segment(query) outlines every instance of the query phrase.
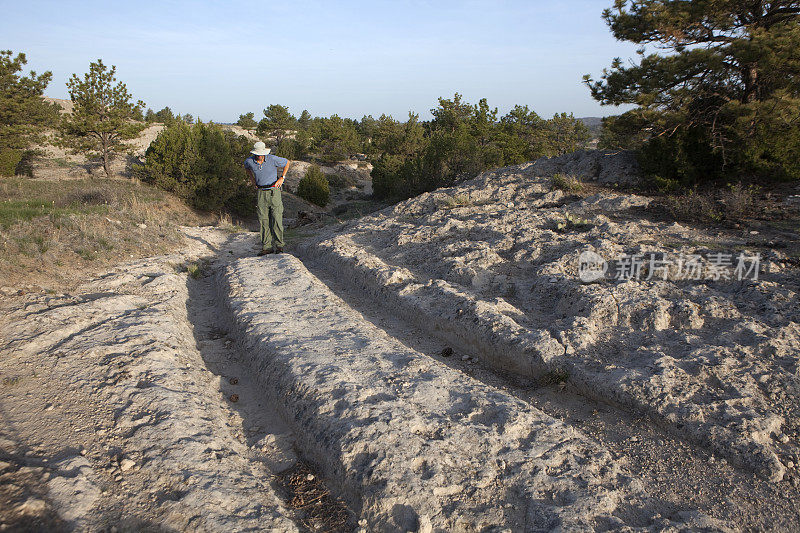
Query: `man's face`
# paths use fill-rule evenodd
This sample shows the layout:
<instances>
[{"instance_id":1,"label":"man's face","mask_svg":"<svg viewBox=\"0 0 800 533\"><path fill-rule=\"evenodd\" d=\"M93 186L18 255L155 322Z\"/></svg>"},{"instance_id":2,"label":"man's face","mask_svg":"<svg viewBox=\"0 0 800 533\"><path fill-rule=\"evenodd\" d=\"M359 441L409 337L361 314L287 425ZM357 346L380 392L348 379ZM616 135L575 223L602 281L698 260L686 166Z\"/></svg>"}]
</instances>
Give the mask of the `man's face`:
<instances>
[{"instance_id":1,"label":"man's face","mask_svg":"<svg viewBox=\"0 0 800 533\"><path fill-rule=\"evenodd\" d=\"M259 163L259 164L264 162L265 160L265 156L261 155L256 155L255 158L256 162Z\"/></svg>"}]
</instances>

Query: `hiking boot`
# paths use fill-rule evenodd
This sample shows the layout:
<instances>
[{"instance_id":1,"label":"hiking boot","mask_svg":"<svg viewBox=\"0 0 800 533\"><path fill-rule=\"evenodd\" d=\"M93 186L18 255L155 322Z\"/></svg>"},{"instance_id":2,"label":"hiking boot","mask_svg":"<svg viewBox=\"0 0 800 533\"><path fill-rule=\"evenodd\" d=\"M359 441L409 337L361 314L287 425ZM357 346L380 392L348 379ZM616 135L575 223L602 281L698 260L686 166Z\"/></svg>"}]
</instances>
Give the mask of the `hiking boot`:
<instances>
[{"instance_id":1,"label":"hiking boot","mask_svg":"<svg viewBox=\"0 0 800 533\"><path fill-rule=\"evenodd\" d=\"M267 255L273 253L273 251L268 249L263 249L258 252L257 256L262 256Z\"/></svg>"},{"instance_id":2,"label":"hiking boot","mask_svg":"<svg viewBox=\"0 0 800 533\"><path fill-rule=\"evenodd\" d=\"M283 248L279 246L278 246L274 248L274 253L278 254L283 253Z\"/></svg>"}]
</instances>

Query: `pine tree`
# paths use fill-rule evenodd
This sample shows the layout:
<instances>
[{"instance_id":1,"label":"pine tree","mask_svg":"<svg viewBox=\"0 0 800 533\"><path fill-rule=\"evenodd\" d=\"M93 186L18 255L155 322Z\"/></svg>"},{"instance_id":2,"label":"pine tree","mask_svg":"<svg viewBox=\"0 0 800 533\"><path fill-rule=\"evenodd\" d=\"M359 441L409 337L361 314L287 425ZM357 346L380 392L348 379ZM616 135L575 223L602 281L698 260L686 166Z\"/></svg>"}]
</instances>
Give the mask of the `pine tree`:
<instances>
[{"instance_id":1,"label":"pine tree","mask_svg":"<svg viewBox=\"0 0 800 533\"><path fill-rule=\"evenodd\" d=\"M298 128L301 130L307 130L310 128L312 121L312 117L308 110L304 109L301 114L298 120Z\"/></svg>"},{"instance_id":2,"label":"pine tree","mask_svg":"<svg viewBox=\"0 0 800 533\"><path fill-rule=\"evenodd\" d=\"M0 51L0 175L12 175L26 150L41 140L40 134L43 128L54 123L58 115L57 106L46 102L42 97L44 91L53 76L49 71L39 75L32 71L27 77L18 74L27 62L25 54L20 53L14 58L10 50Z\"/></svg>"},{"instance_id":3,"label":"pine tree","mask_svg":"<svg viewBox=\"0 0 800 533\"><path fill-rule=\"evenodd\" d=\"M800 31L800 2L787 0L766 1L738 0L616 0L612 9L605 10L603 16L616 38L643 45L638 64L626 65L617 57L599 81L584 77L593 97L603 104L635 104L639 107L618 124L630 131L630 125L639 122L649 133L646 144L672 151L687 164L675 168L680 179L696 180L707 174L699 168L712 162L717 170L762 170L800 178L800 163L784 147L800 145ZM645 52L648 45L666 51L663 55Z\"/></svg>"},{"instance_id":4,"label":"pine tree","mask_svg":"<svg viewBox=\"0 0 800 533\"><path fill-rule=\"evenodd\" d=\"M114 84L116 67L108 68L99 58L97 62L90 63L90 71L81 79L74 73L67 84L74 107L72 114L63 119L61 129L61 143L76 153L83 153L101 158L106 176L111 176L110 164L114 156L130 151L131 147L123 141L136 138L146 125L133 120L140 114L146 105L141 101L133 103L125 84L121 82Z\"/></svg>"},{"instance_id":5,"label":"pine tree","mask_svg":"<svg viewBox=\"0 0 800 533\"><path fill-rule=\"evenodd\" d=\"M258 124L254 119L254 112L248 112L248 113L240 115L238 120L237 125L248 131L255 130Z\"/></svg>"},{"instance_id":6,"label":"pine tree","mask_svg":"<svg viewBox=\"0 0 800 533\"><path fill-rule=\"evenodd\" d=\"M281 143L291 130L295 128L297 124L295 117L289 112L288 107L275 104L263 110L264 118L259 122L257 131L260 136L267 135L275 138L276 145L279 147Z\"/></svg>"}]
</instances>

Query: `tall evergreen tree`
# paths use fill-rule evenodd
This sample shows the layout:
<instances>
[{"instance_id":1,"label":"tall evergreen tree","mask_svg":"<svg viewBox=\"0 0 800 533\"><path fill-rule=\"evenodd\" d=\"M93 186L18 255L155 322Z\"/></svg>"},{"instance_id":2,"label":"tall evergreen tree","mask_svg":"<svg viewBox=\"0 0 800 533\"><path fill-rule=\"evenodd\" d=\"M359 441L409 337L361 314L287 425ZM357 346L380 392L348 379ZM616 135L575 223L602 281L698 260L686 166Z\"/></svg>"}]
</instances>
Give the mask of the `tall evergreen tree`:
<instances>
[{"instance_id":1,"label":"tall evergreen tree","mask_svg":"<svg viewBox=\"0 0 800 533\"><path fill-rule=\"evenodd\" d=\"M254 112L248 112L248 113L240 115L238 120L236 124L248 131L255 130L258 124L254 119Z\"/></svg>"},{"instance_id":2,"label":"tall evergreen tree","mask_svg":"<svg viewBox=\"0 0 800 533\"><path fill-rule=\"evenodd\" d=\"M599 81L584 77L593 97L603 104L635 104L639 107L618 124L631 132L630 125L638 122L650 133L644 145L655 152L667 150L686 163L673 168L678 177L687 180L697 179L712 170L760 170L800 178L800 164L795 154L800 147L800 47L800 2L789 0L616 0L613 7L604 11L603 16L616 38L642 44L639 64L627 65L617 57ZM663 50L665 54L647 53L647 45Z\"/></svg>"},{"instance_id":3,"label":"tall evergreen tree","mask_svg":"<svg viewBox=\"0 0 800 533\"><path fill-rule=\"evenodd\" d=\"M312 117L308 110L304 109L301 114L298 120L298 128L301 130L308 130L311 125L312 121Z\"/></svg>"},{"instance_id":4,"label":"tall evergreen tree","mask_svg":"<svg viewBox=\"0 0 800 533\"><path fill-rule=\"evenodd\" d=\"M33 70L28 76L20 76L19 73L27 62L25 54L20 53L13 57L10 50L0 51L0 175L12 175L23 155L24 151L40 140L40 134L43 128L55 122L58 115L57 106L46 102L42 96L53 75L48 71L38 76Z\"/></svg>"},{"instance_id":5,"label":"tall evergreen tree","mask_svg":"<svg viewBox=\"0 0 800 533\"><path fill-rule=\"evenodd\" d=\"M258 124L257 131L259 135L267 135L275 137L277 146L279 147L288 134L296 127L297 121L295 117L290 113L288 107L274 104L263 110L264 117Z\"/></svg>"},{"instance_id":6,"label":"tall evergreen tree","mask_svg":"<svg viewBox=\"0 0 800 533\"><path fill-rule=\"evenodd\" d=\"M77 153L83 153L101 158L106 176L111 176L110 162L115 155L130 151L131 147L123 141L135 138L146 127L144 123L133 121L140 114L146 105L141 101L133 102L125 84L121 82L114 84L116 67L108 68L100 59L90 64L90 71L81 79L74 73L67 84L74 107L71 114L64 117L61 128L62 143Z\"/></svg>"}]
</instances>

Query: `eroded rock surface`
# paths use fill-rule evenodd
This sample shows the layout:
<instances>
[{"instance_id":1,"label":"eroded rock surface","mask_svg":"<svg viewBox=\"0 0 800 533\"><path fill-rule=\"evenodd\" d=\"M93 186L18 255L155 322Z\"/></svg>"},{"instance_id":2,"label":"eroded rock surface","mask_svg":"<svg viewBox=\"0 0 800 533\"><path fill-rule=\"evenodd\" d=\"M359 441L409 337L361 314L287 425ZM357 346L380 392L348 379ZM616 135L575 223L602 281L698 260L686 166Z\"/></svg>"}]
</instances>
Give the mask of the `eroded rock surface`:
<instances>
[{"instance_id":1,"label":"eroded rock surface","mask_svg":"<svg viewBox=\"0 0 800 533\"><path fill-rule=\"evenodd\" d=\"M702 280L681 279L675 271L626 280L604 279L587 285L578 278L579 255L587 250L609 260L609 269L615 269L621 256L648 255L662 259L724 251L756 253L744 239L724 241L711 234L677 224L648 220L641 211L650 201L642 196L602 193L584 198L553 190L549 179L538 177L542 167L537 162L487 173L458 186L427 193L365 218L335 228L301 246L300 256L316 260L360 291L365 292L455 346L469 347L496 367L532 376L565 371L571 383L586 395L650 415L656 422L774 481L782 479L791 460L800 450L800 387L797 374L800 354L800 285L796 271L777 262L762 261L758 279L705 279L713 264L702 262Z\"/></svg>"},{"instance_id":2,"label":"eroded rock surface","mask_svg":"<svg viewBox=\"0 0 800 533\"><path fill-rule=\"evenodd\" d=\"M219 278L219 293L230 311L231 326L241 344L240 348L263 385L266 394L284 409L303 450L333 479L340 479L340 491L360 510L361 524L369 531L538 531L551 530L588 531L629 527L657 530L677 530L680 526L653 511L657 506L631 474L596 442L518 399L471 378L405 346L369 322L337 297L293 256L281 255L240 260L228 266ZM720 527L701 515L677 512L671 518L688 527Z\"/></svg>"}]
</instances>

